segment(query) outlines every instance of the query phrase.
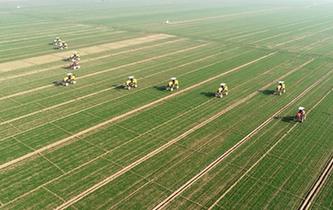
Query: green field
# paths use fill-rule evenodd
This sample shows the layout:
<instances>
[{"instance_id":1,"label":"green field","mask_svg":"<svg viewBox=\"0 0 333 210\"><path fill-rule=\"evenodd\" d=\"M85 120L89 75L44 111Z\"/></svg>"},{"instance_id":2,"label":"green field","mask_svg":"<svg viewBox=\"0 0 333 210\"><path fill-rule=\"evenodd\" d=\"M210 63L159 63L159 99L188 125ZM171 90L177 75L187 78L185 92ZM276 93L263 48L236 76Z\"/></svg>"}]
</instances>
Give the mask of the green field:
<instances>
[{"instance_id":1,"label":"green field","mask_svg":"<svg viewBox=\"0 0 333 210\"><path fill-rule=\"evenodd\" d=\"M64 0L52 1L32 0L20 1L0 0L0 209L240 209L333 209L333 168L330 164L333 154L333 3L328 0L257 1L181 0L156 1L152 0ZM71 71L65 68L70 63L63 60L75 50L81 54L81 69L75 71L78 83L67 87L55 84ZM230 89L229 95L220 99L213 96L221 81L227 83ZM133 75L139 80L139 87L128 91L121 87L129 75ZM180 89L173 92L165 91L165 85L173 75L180 80ZM304 106L308 113L305 123L296 123L293 118L299 106ZM69 48L65 50L54 49L51 42L58 36L67 41ZM280 96L273 94L278 80L285 80L288 92Z\"/></svg>"}]
</instances>

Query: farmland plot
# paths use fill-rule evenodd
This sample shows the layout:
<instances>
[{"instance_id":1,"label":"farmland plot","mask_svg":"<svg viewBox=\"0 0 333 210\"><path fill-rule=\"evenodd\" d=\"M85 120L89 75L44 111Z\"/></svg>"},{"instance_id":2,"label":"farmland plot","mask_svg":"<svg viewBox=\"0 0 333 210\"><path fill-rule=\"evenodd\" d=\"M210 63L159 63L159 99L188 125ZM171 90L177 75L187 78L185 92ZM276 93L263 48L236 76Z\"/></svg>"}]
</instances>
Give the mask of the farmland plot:
<instances>
[{"instance_id":1,"label":"farmland plot","mask_svg":"<svg viewBox=\"0 0 333 210\"><path fill-rule=\"evenodd\" d=\"M67 1L51 2L32 0L19 6L14 1L3 1L0 10L0 187L0 209L298 209L332 209L332 171L328 166L333 154L332 134L333 124L333 69L332 38L333 32L331 4L283 3L279 6L250 3L245 6L235 2L223 4L209 0L204 6L198 1L140 1L117 1L111 2ZM66 68L69 63L63 60L77 50L81 55L81 70L76 70L77 84L66 87L57 85L70 70ZM57 35L68 42L69 50L56 51L50 43ZM308 116L304 123L294 123L294 116L298 106L305 106ZM129 91L121 87L130 74L138 79L139 87ZM229 95L219 99L215 98L215 91L223 81L229 85ZM170 78L176 76L180 82L180 90L167 92L165 87ZM285 80L288 92L280 96L273 94L278 80Z\"/></svg>"}]
</instances>

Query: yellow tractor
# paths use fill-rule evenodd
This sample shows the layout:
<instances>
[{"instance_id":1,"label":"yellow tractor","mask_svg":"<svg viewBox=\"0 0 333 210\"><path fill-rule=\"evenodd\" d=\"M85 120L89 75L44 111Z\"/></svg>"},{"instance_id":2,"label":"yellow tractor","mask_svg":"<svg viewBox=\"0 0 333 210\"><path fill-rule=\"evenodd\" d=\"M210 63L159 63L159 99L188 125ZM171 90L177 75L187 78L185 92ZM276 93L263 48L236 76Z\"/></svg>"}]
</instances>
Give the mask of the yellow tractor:
<instances>
[{"instance_id":1,"label":"yellow tractor","mask_svg":"<svg viewBox=\"0 0 333 210\"><path fill-rule=\"evenodd\" d=\"M285 93L286 91L286 86L284 81L280 81L279 80L278 85L276 88L276 95L281 95Z\"/></svg>"},{"instance_id":2,"label":"yellow tractor","mask_svg":"<svg viewBox=\"0 0 333 210\"><path fill-rule=\"evenodd\" d=\"M228 94L228 87L226 83L221 83L220 86L216 92L216 95L214 95L218 98L223 98L223 96L227 96Z\"/></svg>"},{"instance_id":3,"label":"yellow tractor","mask_svg":"<svg viewBox=\"0 0 333 210\"><path fill-rule=\"evenodd\" d=\"M133 88L137 88L138 86L138 85L137 79L134 78L134 76L129 76L127 81L125 82L124 87L129 90Z\"/></svg>"},{"instance_id":4,"label":"yellow tractor","mask_svg":"<svg viewBox=\"0 0 333 210\"><path fill-rule=\"evenodd\" d=\"M171 91L179 89L179 82L176 77L172 77L168 83L166 89L166 90Z\"/></svg>"},{"instance_id":5,"label":"yellow tractor","mask_svg":"<svg viewBox=\"0 0 333 210\"><path fill-rule=\"evenodd\" d=\"M68 73L64 79L63 80L63 85L65 86L69 86L71 84L76 84L76 76L72 73Z\"/></svg>"}]
</instances>

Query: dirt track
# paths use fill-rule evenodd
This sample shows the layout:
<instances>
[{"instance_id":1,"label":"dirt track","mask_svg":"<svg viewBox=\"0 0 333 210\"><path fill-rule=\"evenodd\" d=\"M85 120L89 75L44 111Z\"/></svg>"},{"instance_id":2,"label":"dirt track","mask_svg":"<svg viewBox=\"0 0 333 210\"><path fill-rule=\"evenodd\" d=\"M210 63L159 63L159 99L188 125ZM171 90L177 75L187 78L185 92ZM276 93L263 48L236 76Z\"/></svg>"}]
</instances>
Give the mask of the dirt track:
<instances>
[{"instance_id":1,"label":"dirt track","mask_svg":"<svg viewBox=\"0 0 333 210\"><path fill-rule=\"evenodd\" d=\"M155 41L164 39L174 37L174 36L166 34L156 34L148 36L130 39L128 40L124 40L112 43L104 44L96 46L77 49L83 55L103 52L109 50L122 48L127 47L132 45L136 45ZM68 52L62 52L58 53L55 53L47 55L39 56L31 58L23 59L22 60L0 63L0 73L10 71L15 69L22 68L30 67L34 65L38 65L45 64L53 62L58 61L68 56Z\"/></svg>"}]
</instances>

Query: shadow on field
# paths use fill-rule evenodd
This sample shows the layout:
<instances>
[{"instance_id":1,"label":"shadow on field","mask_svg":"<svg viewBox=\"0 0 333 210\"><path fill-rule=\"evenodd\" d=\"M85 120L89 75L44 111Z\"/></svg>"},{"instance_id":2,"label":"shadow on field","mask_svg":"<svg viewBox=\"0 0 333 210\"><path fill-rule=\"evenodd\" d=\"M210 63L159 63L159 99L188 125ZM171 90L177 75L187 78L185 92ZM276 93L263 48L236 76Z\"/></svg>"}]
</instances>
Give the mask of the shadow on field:
<instances>
[{"instance_id":1,"label":"shadow on field","mask_svg":"<svg viewBox=\"0 0 333 210\"><path fill-rule=\"evenodd\" d=\"M62 81L55 81L53 82L54 86L63 86L63 85Z\"/></svg>"},{"instance_id":2,"label":"shadow on field","mask_svg":"<svg viewBox=\"0 0 333 210\"><path fill-rule=\"evenodd\" d=\"M215 97L215 92L201 92L200 94L210 98Z\"/></svg>"},{"instance_id":3,"label":"shadow on field","mask_svg":"<svg viewBox=\"0 0 333 210\"><path fill-rule=\"evenodd\" d=\"M274 95L275 91L273 90L260 90L258 91L265 95Z\"/></svg>"},{"instance_id":4,"label":"shadow on field","mask_svg":"<svg viewBox=\"0 0 333 210\"><path fill-rule=\"evenodd\" d=\"M165 91L166 90L166 86L154 86L154 89L161 91Z\"/></svg>"},{"instance_id":5,"label":"shadow on field","mask_svg":"<svg viewBox=\"0 0 333 210\"><path fill-rule=\"evenodd\" d=\"M295 117L293 116L276 116L273 118L278 119L284 122L290 123L295 122Z\"/></svg>"},{"instance_id":6,"label":"shadow on field","mask_svg":"<svg viewBox=\"0 0 333 210\"><path fill-rule=\"evenodd\" d=\"M124 85L122 84L115 84L111 86L114 87L115 90L126 90Z\"/></svg>"}]
</instances>

